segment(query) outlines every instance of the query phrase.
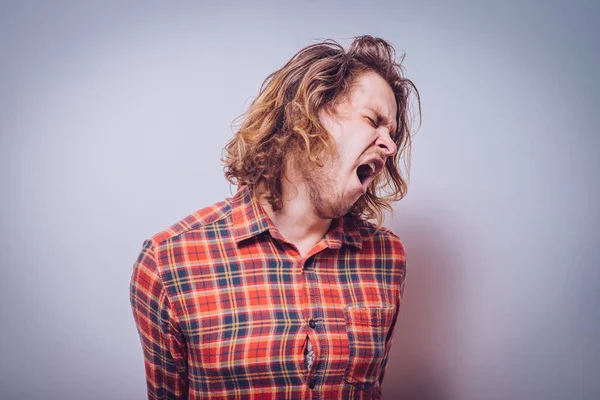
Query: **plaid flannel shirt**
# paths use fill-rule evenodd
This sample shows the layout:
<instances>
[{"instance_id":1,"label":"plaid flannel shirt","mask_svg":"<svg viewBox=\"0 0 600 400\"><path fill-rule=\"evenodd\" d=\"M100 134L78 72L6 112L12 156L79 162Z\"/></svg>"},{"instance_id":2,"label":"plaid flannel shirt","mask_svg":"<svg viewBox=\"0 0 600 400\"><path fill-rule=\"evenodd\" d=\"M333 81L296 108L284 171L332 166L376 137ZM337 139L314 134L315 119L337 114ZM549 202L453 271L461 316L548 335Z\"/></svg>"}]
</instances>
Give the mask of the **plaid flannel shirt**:
<instances>
[{"instance_id":1,"label":"plaid flannel shirt","mask_svg":"<svg viewBox=\"0 0 600 400\"><path fill-rule=\"evenodd\" d=\"M405 283L405 254L399 238L384 228L376 230L373 224L344 218L335 219L326 235L305 257L301 257L295 246L285 240L247 187L243 187L231 198L198 211L146 241L133 269L130 287L130 299L143 350L148 397L155 399L381 399L381 386ZM314 348L314 363L310 371L306 371L303 352L308 335Z\"/></svg>"}]
</instances>

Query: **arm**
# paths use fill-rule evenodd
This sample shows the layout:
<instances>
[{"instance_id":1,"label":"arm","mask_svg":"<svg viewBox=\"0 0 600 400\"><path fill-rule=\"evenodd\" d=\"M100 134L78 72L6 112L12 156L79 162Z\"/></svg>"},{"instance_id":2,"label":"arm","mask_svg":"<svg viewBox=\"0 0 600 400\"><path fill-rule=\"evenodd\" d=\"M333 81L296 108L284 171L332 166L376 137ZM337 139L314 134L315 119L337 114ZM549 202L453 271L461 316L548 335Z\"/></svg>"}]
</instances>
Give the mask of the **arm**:
<instances>
[{"instance_id":1,"label":"arm","mask_svg":"<svg viewBox=\"0 0 600 400\"><path fill-rule=\"evenodd\" d=\"M145 367L148 396L150 400L167 399L187 399L188 389L187 366L187 358L185 340L172 313L170 304L160 276L157 269L155 248L152 241L146 241L140 254L134 265L130 286L130 301L136 326L141 340Z\"/></svg>"}]
</instances>

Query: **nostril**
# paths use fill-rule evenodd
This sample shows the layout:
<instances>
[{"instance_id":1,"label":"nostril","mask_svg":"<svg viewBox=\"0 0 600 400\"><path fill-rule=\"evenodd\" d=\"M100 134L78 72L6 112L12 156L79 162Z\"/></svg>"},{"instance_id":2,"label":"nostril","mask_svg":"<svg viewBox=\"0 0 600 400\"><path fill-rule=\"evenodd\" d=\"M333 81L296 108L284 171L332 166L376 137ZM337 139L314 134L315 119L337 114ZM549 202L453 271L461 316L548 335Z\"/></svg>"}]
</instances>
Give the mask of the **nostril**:
<instances>
[{"instance_id":1,"label":"nostril","mask_svg":"<svg viewBox=\"0 0 600 400\"><path fill-rule=\"evenodd\" d=\"M394 141L392 137L386 134L387 135L380 135L377 140L376 142L377 146L381 149L386 156L391 156L395 154L397 150L396 142Z\"/></svg>"},{"instance_id":2,"label":"nostril","mask_svg":"<svg viewBox=\"0 0 600 400\"><path fill-rule=\"evenodd\" d=\"M386 155L393 154L395 151L395 145L387 145L382 143L378 146L382 149L385 150Z\"/></svg>"}]
</instances>

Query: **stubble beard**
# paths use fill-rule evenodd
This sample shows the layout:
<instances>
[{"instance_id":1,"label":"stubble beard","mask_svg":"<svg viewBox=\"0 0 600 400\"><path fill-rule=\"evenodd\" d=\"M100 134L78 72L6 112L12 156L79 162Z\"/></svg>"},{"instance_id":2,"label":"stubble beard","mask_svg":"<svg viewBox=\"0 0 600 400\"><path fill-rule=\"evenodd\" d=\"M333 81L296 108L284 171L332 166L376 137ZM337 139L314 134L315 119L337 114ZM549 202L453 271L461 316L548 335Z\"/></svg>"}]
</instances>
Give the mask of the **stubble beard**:
<instances>
[{"instance_id":1,"label":"stubble beard","mask_svg":"<svg viewBox=\"0 0 600 400\"><path fill-rule=\"evenodd\" d=\"M336 180L331 177L333 168L327 166L311 172L307 171L303 174L308 193L316 213L318 217L325 219L333 219L341 217L347 214L350 210L353 204L350 200L344 198L343 193L336 193Z\"/></svg>"}]
</instances>

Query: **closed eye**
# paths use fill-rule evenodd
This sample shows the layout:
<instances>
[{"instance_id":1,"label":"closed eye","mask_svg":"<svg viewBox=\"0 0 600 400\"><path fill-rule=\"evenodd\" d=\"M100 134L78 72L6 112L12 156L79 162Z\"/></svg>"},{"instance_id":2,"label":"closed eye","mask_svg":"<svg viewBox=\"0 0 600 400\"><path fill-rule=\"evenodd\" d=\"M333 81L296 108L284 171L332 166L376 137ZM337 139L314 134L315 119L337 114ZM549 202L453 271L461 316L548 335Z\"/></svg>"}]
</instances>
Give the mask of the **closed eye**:
<instances>
[{"instance_id":1,"label":"closed eye","mask_svg":"<svg viewBox=\"0 0 600 400\"><path fill-rule=\"evenodd\" d=\"M377 129L382 125L382 121L381 118L374 119L374 118L367 116L365 116L365 117L373 127ZM397 135L397 131L393 130L391 126L386 125L386 127L392 140L396 141Z\"/></svg>"},{"instance_id":2,"label":"closed eye","mask_svg":"<svg viewBox=\"0 0 600 400\"><path fill-rule=\"evenodd\" d=\"M372 118L368 116L366 116L366 118L370 123L373 127L378 128L380 125L379 120L375 120Z\"/></svg>"}]
</instances>

